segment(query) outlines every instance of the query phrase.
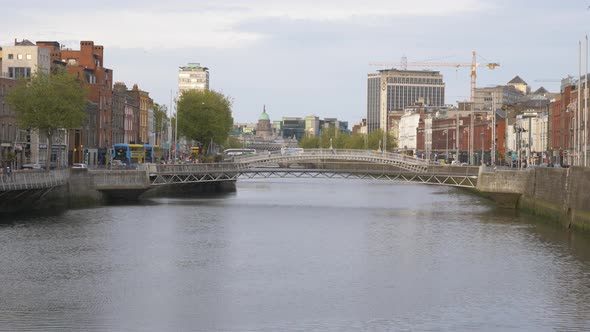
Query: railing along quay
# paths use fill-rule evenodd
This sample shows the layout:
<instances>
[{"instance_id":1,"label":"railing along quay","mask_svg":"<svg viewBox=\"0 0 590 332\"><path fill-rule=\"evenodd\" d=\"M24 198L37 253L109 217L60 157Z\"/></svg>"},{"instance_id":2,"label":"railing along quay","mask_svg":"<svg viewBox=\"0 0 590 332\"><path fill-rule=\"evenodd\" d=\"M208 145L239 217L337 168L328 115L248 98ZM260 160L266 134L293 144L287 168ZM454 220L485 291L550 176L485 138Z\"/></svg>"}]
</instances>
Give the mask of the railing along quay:
<instances>
[{"instance_id":1,"label":"railing along quay","mask_svg":"<svg viewBox=\"0 0 590 332\"><path fill-rule=\"evenodd\" d=\"M69 169L62 169L60 170L54 170L48 171L38 170L18 171L7 174L3 174L0 178L0 191L23 190L50 188L66 184L69 177Z\"/></svg>"}]
</instances>

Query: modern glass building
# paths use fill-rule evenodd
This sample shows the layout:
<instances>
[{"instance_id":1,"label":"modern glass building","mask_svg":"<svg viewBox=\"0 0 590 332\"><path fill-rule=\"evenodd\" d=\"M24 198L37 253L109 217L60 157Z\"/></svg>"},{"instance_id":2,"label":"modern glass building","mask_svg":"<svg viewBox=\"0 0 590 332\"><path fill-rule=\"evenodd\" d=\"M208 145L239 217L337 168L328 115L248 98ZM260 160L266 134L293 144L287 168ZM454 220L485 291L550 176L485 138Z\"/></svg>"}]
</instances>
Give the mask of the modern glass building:
<instances>
[{"instance_id":1,"label":"modern glass building","mask_svg":"<svg viewBox=\"0 0 590 332\"><path fill-rule=\"evenodd\" d=\"M444 106L444 101L445 85L443 81L443 76L437 71L421 70L423 71L411 70L386 69L368 75L367 108L367 119L368 131L370 132L380 128L386 130L387 114L391 111L402 111L407 106L420 102L428 106Z\"/></svg>"}]
</instances>

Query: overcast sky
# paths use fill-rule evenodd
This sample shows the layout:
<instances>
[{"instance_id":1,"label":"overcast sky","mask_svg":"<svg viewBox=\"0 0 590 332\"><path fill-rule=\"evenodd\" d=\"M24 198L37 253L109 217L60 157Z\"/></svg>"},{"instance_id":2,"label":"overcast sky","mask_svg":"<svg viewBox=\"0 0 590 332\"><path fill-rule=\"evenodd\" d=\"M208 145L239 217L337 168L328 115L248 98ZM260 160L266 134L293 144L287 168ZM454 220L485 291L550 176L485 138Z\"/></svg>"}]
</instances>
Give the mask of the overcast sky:
<instances>
[{"instance_id":1,"label":"overcast sky","mask_svg":"<svg viewBox=\"0 0 590 332\"><path fill-rule=\"evenodd\" d=\"M305 116L336 117L353 125L366 116L367 74L380 68L368 65L378 61L399 62L403 55L409 61L470 62L472 49L478 52L478 62L499 62L501 66L492 71L484 67L478 70L477 87L504 84L518 74L535 89L542 85L552 91L558 91L560 83L535 80L555 80L578 73L578 43L590 30L590 0L557 1L551 0L518 1L510 0L363 0L299 0L295 1L265 0L240 1L216 0L189 1L173 0L104 0L97 2L32 0L28 1L0 0L0 45L11 45L14 39L54 40L78 50L80 40L90 40L105 47L105 66L114 70L114 79L130 86L136 83L158 103L169 104L171 92L176 93L178 67L195 61L210 69L211 88L232 97L235 122L256 122L264 104L272 121L285 116ZM446 84L446 104L469 98L469 68L440 68Z\"/></svg>"}]
</instances>

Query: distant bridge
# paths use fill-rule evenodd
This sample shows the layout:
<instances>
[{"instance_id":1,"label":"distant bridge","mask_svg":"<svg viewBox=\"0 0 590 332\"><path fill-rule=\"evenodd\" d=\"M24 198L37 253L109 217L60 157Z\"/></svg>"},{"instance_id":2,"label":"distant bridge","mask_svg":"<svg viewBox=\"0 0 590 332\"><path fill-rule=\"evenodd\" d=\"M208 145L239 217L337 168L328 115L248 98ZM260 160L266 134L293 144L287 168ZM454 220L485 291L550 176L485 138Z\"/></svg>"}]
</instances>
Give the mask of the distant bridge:
<instances>
[{"instance_id":1,"label":"distant bridge","mask_svg":"<svg viewBox=\"0 0 590 332\"><path fill-rule=\"evenodd\" d=\"M422 183L460 187L475 187L477 183L478 167L455 167L432 164L425 160L401 154L364 150L307 149L303 151L289 154L274 153L251 155L236 157L230 162L215 164L152 165L149 168L150 182L152 186L168 185L172 184L229 181L234 181L240 178L284 178L288 177L303 178L335 178L374 179Z\"/></svg>"}]
</instances>

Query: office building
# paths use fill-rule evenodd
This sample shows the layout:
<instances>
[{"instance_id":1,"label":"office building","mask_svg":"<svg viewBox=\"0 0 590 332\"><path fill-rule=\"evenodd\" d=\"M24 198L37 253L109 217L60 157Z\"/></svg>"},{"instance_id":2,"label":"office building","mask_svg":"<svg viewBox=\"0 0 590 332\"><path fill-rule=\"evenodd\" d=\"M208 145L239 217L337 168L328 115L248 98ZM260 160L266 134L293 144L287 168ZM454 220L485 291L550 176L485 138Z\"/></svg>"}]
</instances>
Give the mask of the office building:
<instances>
[{"instance_id":1,"label":"office building","mask_svg":"<svg viewBox=\"0 0 590 332\"><path fill-rule=\"evenodd\" d=\"M179 67L178 78L178 94L180 95L182 92L190 90L204 91L209 89L209 72L207 67L203 67L198 63L189 63L185 66Z\"/></svg>"},{"instance_id":2,"label":"office building","mask_svg":"<svg viewBox=\"0 0 590 332\"><path fill-rule=\"evenodd\" d=\"M434 106L444 106L445 85L443 81L443 76L437 71L422 70L424 71L410 70L387 69L368 75L367 106L367 123L369 132L379 129L388 131L387 124L388 113L398 111L399 112L403 111L406 106L422 101L425 105Z\"/></svg>"}]
</instances>

